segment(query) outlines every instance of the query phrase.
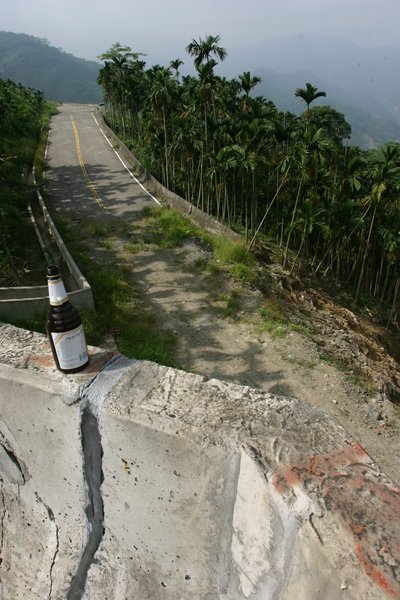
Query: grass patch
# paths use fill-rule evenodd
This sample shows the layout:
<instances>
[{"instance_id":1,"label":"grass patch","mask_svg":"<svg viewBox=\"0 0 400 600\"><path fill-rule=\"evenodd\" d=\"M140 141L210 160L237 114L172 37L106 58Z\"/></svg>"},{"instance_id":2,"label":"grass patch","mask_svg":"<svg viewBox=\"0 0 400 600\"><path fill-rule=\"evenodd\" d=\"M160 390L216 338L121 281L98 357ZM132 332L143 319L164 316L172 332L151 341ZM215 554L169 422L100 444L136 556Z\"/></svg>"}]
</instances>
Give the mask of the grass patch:
<instances>
[{"instance_id":1,"label":"grass patch","mask_svg":"<svg viewBox=\"0 0 400 600\"><path fill-rule=\"evenodd\" d=\"M176 211L163 207L147 209L141 213L147 218L151 235L155 244L159 247L163 249L173 248L181 245L184 240L197 234L197 228L185 217Z\"/></svg>"},{"instance_id":2,"label":"grass patch","mask_svg":"<svg viewBox=\"0 0 400 600\"><path fill-rule=\"evenodd\" d=\"M101 240L100 245L105 249L109 251L111 251L113 247L113 244L111 240L109 239L104 239L106 240Z\"/></svg>"},{"instance_id":3,"label":"grass patch","mask_svg":"<svg viewBox=\"0 0 400 600\"><path fill-rule=\"evenodd\" d=\"M255 270L255 260L252 254L247 252L246 247L243 243L237 242L224 238L217 237L205 232L193 224L189 219L178 212L164 207L157 208L153 207L147 207L141 213L148 222L148 230L151 234L152 240L158 247L165 249L180 246L185 239L197 237L212 250L212 260L198 259L194 267L199 270L208 269L212 275L222 270L226 271L232 278L245 284L255 284L257 280L257 274Z\"/></svg>"},{"instance_id":4,"label":"grass patch","mask_svg":"<svg viewBox=\"0 0 400 600\"><path fill-rule=\"evenodd\" d=\"M255 270L255 260L252 254L247 252L245 245L225 238L220 238L212 236L206 236L206 240L211 246L213 250L213 261L209 264L218 268L222 267L226 269L229 275L234 279L244 284L253 285L257 282L257 274Z\"/></svg>"},{"instance_id":5,"label":"grass patch","mask_svg":"<svg viewBox=\"0 0 400 600\"><path fill-rule=\"evenodd\" d=\"M101 346L105 337L111 333L114 337L119 351L128 357L143 360L150 360L168 366L175 366L174 354L176 341L172 333L162 330L154 313L142 304L133 288L129 268L110 262L99 262L89 254L90 249L82 238L82 221L74 218L64 219L57 218L57 226L79 267L91 286L97 313L86 311L81 312L87 342L92 345ZM107 248L112 246L111 241L103 238L101 245ZM85 229L90 224L85 220L83 224Z\"/></svg>"},{"instance_id":6,"label":"grass patch","mask_svg":"<svg viewBox=\"0 0 400 600\"><path fill-rule=\"evenodd\" d=\"M174 353L176 341L172 333L161 330L155 315L141 304L132 287L129 276L129 270L116 266L99 265L84 252L80 252L76 257L77 262L91 285L97 313L86 311L81 312L86 338L89 344L101 346L103 338L112 332L119 351L130 358L150 360L168 366L175 366Z\"/></svg>"},{"instance_id":7,"label":"grass patch","mask_svg":"<svg viewBox=\"0 0 400 600\"><path fill-rule=\"evenodd\" d=\"M98 224L94 222L89 221L85 224L88 231L93 237L98 238L106 237L108 234L106 230L101 226Z\"/></svg>"},{"instance_id":8,"label":"grass patch","mask_svg":"<svg viewBox=\"0 0 400 600\"><path fill-rule=\"evenodd\" d=\"M125 221L119 221L115 223L113 223L112 228L115 234L121 237L129 237L132 233L132 226L128 223Z\"/></svg>"},{"instance_id":9,"label":"grass patch","mask_svg":"<svg viewBox=\"0 0 400 600\"><path fill-rule=\"evenodd\" d=\"M203 272L207 270L209 261L204 257L199 257L195 259L191 265L192 268L200 272Z\"/></svg>"},{"instance_id":10,"label":"grass patch","mask_svg":"<svg viewBox=\"0 0 400 600\"><path fill-rule=\"evenodd\" d=\"M237 314L240 309L240 301L238 293L236 291L232 291L230 295L227 295L223 293L218 296L217 301L223 303L222 305L218 306L217 310L219 314L223 317L237 317Z\"/></svg>"},{"instance_id":11,"label":"grass patch","mask_svg":"<svg viewBox=\"0 0 400 600\"><path fill-rule=\"evenodd\" d=\"M257 279L257 275L254 269L249 265L239 262L232 265L229 269L229 274L236 280L246 284L252 285L256 283Z\"/></svg>"},{"instance_id":12,"label":"grass patch","mask_svg":"<svg viewBox=\"0 0 400 600\"><path fill-rule=\"evenodd\" d=\"M146 250L146 245L145 243L142 239L141 241L134 243L129 243L124 245L124 250L130 253L131 254L135 254L142 251Z\"/></svg>"},{"instance_id":13,"label":"grass patch","mask_svg":"<svg viewBox=\"0 0 400 600\"><path fill-rule=\"evenodd\" d=\"M30 319L12 318L7 320L7 322L14 326L31 331L35 331L46 335L46 315L38 315L28 318Z\"/></svg>"},{"instance_id":14,"label":"grass patch","mask_svg":"<svg viewBox=\"0 0 400 600\"><path fill-rule=\"evenodd\" d=\"M250 266L254 264L254 260L251 254L246 252L246 248L244 244L232 241L226 238L222 238L211 236L207 237L212 246L215 259L225 265L241 263Z\"/></svg>"},{"instance_id":15,"label":"grass patch","mask_svg":"<svg viewBox=\"0 0 400 600\"><path fill-rule=\"evenodd\" d=\"M283 310L282 306L271 299L260 309L261 325L261 331L265 331L273 338L281 337L287 334L289 327L289 320Z\"/></svg>"}]
</instances>

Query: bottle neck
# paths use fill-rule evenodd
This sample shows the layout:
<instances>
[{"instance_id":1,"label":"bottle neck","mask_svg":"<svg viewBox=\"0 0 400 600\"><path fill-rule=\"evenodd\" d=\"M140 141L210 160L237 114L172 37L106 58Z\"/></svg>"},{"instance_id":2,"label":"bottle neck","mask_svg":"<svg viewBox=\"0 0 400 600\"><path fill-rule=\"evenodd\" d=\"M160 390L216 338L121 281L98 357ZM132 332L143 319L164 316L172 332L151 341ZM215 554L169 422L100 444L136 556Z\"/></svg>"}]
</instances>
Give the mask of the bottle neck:
<instances>
[{"instance_id":1,"label":"bottle neck","mask_svg":"<svg viewBox=\"0 0 400 600\"><path fill-rule=\"evenodd\" d=\"M56 277L58 278L50 279L49 277L48 281L49 301L51 306L59 306L64 303L68 300L68 298L63 281L62 281L61 277Z\"/></svg>"}]
</instances>

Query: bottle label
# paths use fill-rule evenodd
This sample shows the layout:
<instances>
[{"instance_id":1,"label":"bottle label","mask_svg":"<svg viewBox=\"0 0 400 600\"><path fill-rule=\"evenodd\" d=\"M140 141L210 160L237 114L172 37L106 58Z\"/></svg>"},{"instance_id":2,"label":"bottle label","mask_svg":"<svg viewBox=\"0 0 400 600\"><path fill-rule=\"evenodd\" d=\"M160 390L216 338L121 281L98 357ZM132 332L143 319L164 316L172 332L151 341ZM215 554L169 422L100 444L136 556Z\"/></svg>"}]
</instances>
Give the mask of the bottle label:
<instances>
[{"instance_id":1,"label":"bottle label","mask_svg":"<svg viewBox=\"0 0 400 600\"><path fill-rule=\"evenodd\" d=\"M66 292L65 287L62 280L60 279L54 281L48 281L49 300L50 304L54 306L61 305L68 298Z\"/></svg>"},{"instance_id":2,"label":"bottle label","mask_svg":"<svg viewBox=\"0 0 400 600\"><path fill-rule=\"evenodd\" d=\"M80 326L67 332L61 332L59 333L51 332L51 334L59 363L61 369L73 369L78 368L87 362L88 358L87 348L82 324Z\"/></svg>"}]
</instances>

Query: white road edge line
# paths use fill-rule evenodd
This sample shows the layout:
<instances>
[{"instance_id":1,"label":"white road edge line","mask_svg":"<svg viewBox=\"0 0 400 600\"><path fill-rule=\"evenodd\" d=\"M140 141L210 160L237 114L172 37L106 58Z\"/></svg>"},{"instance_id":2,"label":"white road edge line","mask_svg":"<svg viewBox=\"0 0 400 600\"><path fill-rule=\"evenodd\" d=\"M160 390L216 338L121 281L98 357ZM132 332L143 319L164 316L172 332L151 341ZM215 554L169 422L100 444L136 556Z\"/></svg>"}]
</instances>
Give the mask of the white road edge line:
<instances>
[{"instance_id":1,"label":"white road edge line","mask_svg":"<svg viewBox=\"0 0 400 600\"><path fill-rule=\"evenodd\" d=\"M157 204L161 206L161 203L149 192L135 176L128 167L123 160L119 154L115 149L112 144L103 131L99 123L94 114L93 112L92 115L99 129L99 130L105 139L114 151L116 155L122 164L129 174L139 185Z\"/></svg>"}]
</instances>

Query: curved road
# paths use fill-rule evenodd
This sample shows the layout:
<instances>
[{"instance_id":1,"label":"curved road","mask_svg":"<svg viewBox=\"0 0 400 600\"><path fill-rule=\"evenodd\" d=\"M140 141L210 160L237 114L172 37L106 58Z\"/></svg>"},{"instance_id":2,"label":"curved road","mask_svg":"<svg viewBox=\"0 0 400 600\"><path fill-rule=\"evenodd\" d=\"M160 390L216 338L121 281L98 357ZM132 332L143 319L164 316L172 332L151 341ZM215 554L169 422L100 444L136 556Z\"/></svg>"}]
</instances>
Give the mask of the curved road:
<instances>
[{"instance_id":1,"label":"curved road","mask_svg":"<svg viewBox=\"0 0 400 600\"><path fill-rule=\"evenodd\" d=\"M58 114L52 118L47 155L49 169L47 173L47 186L50 193L52 206L57 210L65 214L71 213L98 219L105 218L109 215L116 216L129 216L149 205L155 205L156 200L144 190L134 177L123 165L116 152L100 128L94 114L95 105L64 104L60 106Z\"/></svg>"},{"instance_id":2,"label":"curved road","mask_svg":"<svg viewBox=\"0 0 400 600\"><path fill-rule=\"evenodd\" d=\"M123 244L116 244L112 252L107 253L107 259L112 268L120 258L123 265L128 261L135 291L157 315L163 329L172 330L177 340L175 361L189 371L282 395L297 397L332 413L379 463L394 481L399 481L399 445L389 430L371 425L366 427L366 405L357 395L356 386L350 386L345 376L332 366L321 361L318 345L294 332L280 339L271 339L268 333L255 329L263 299L255 293L246 291L233 295L237 290L224 280L212 279L209 272L193 267L196 260L203 260L202 249L191 242L181 248L152 252L148 247L143 251L123 257ZM52 120L49 138L48 161L48 187L53 207L64 214L77 215L83 219L88 218L97 224L117 216L129 221L146 206L156 206L155 201L123 166L115 151L99 128L93 115L94 106L86 105L64 104ZM232 298L237 303L240 319L234 323L220 317L221 312ZM388 406L385 410L389 418L396 418L396 413ZM94 260L106 260L104 252L98 252Z\"/></svg>"}]
</instances>

